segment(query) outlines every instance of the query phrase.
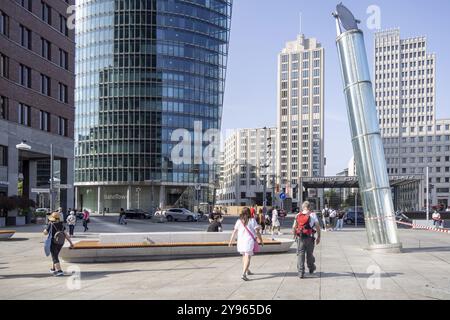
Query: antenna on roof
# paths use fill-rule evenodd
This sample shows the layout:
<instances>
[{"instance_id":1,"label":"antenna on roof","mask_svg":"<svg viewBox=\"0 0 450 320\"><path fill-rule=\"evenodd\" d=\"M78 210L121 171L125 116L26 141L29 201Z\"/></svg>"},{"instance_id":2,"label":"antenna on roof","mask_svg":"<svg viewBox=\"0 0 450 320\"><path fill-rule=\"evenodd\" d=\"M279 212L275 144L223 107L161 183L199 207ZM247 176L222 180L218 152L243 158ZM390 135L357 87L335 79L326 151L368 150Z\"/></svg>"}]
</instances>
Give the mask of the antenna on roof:
<instances>
[{"instance_id":1,"label":"antenna on roof","mask_svg":"<svg viewBox=\"0 0 450 320\"><path fill-rule=\"evenodd\" d=\"M299 34L302 34L302 12L300 12L299 15Z\"/></svg>"}]
</instances>

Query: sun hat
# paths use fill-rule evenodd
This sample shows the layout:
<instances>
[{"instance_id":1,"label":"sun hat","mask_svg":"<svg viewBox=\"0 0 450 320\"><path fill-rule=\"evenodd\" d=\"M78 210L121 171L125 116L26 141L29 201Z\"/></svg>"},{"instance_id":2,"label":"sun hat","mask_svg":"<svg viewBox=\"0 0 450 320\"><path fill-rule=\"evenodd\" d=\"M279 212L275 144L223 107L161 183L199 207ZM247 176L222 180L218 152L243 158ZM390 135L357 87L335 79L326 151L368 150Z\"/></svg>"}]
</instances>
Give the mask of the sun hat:
<instances>
[{"instance_id":1,"label":"sun hat","mask_svg":"<svg viewBox=\"0 0 450 320\"><path fill-rule=\"evenodd\" d=\"M49 216L48 220L54 222L60 221L60 216L58 212L54 212Z\"/></svg>"}]
</instances>

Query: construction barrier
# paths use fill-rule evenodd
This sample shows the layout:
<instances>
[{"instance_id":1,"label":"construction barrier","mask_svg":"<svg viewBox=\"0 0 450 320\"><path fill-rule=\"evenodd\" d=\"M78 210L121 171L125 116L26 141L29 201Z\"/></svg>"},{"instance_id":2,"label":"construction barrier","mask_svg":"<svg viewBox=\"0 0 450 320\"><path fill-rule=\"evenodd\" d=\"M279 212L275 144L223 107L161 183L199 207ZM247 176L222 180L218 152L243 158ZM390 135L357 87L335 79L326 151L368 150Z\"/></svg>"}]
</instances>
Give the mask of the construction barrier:
<instances>
[{"instance_id":1,"label":"construction barrier","mask_svg":"<svg viewBox=\"0 0 450 320\"><path fill-rule=\"evenodd\" d=\"M399 221L395 221L399 224L406 225L412 227L413 229L417 229L426 230L437 232L446 233L450 234L450 229L439 228L426 226L417 224L409 223Z\"/></svg>"}]
</instances>

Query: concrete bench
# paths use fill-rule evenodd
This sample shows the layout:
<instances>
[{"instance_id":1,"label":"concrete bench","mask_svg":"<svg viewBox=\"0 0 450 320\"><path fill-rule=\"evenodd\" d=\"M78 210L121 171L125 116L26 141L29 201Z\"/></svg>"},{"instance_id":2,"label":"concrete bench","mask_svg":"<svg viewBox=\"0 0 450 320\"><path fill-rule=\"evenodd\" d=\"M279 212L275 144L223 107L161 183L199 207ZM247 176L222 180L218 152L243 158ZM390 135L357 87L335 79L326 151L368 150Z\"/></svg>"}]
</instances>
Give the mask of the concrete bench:
<instances>
[{"instance_id":1,"label":"concrete bench","mask_svg":"<svg viewBox=\"0 0 450 320\"><path fill-rule=\"evenodd\" d=\"M196 232L164 233L119 234L100 234L100 241L80 241L75 243L73 248L69 248L68 243L64 246L61 252L61 257L66 261L74 263L83 263L106 262L153 260L161 260L190 258L213 257L232 255L238 255L235 246L229 247L228 243L231 233L229 232L218 233ZM274 241L270 239L264 239L265 244L261 249L260 253L280 253L287 252L295 241L291 239L277 239Z\"/></svg>"},{"instance_id":2,"label":"concrete bench","mask_svg":"<svg viewBox=\"0 0 450 320\"><path fill-rule=\"evenodd\" d=\"M0 239L6 239L10 238L14 235L16 231L14 230L0 230Z\"/></svg>"}]
</instances>

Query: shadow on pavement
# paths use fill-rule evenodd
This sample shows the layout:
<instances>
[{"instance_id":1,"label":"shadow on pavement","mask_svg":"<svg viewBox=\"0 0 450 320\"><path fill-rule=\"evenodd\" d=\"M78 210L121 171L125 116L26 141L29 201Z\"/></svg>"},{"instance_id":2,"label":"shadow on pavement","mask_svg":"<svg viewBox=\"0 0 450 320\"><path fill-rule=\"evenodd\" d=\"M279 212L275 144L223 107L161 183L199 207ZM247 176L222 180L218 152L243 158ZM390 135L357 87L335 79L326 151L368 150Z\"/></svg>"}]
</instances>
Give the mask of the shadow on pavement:
<instances>
[{"instance_id":1,"label":"shadow on pavement","mask_svg":"<svg viewBox=\"0 0 450 320\"><path fill-rule=\"evenodd\" d=\"M447 247L424 247L408 248L404 248L402 249L402 253L406 253L425 252L445 252L450 251L450 246L445 246Z\"/></svg>"},{"instance_id":2,"label":"shadow on pavement","mask_svg":"<svg viewBox=\"0 0 450 320\"><path fill-rule=\"evenodd\" d=\"M8 239L0 239L0 242L13 242L26 241L30 239L28 238L10 238Z\"/></svg>"},{"instance_id":3,"label":"shadow on pavement","mask_svg":"<svg viewBox=\"0 0 450 320\"><path fill-rule=\"evenodd\" d=\"M81 278L84 280L95 280L105 278L110 275L121 274L128 274L140 272L151 272L168 271L166 272L175 271L200 270L205 269L215 269L212 267L204 267L200 268L187 268L165 269L161 269L139 270L129 270L107 271L81 271ZM25 274L20 274L0 275L0 280L33 278L37 279L46 278L55 278L49 271L45 273ZM73 274L66 272L64 276L67 277L71 276Z\"/></svg>"},{"instance_id":4,"label":"shadow on pavement","mask_svg":"<svg viewBox=\"0 0 450 320\"><path fill-rule=\"evenodd\" d=\"M338 273L317 272L313 274L305 273L305 279L333 278L344 277L355 277L361 279L367 279L375 275L372 273L354 273L350 272ZM260 280L264 280L281 277L289 277L298 278L298 272L289 272L285 273L282 272L278 273L255 273L255 277L250 279L256 281ZM381 273L379 276L382 278L387 278L400 275L404 273ZM265 277L257 277L260 275L270 275Z\"/></svg>"}]
</instances>

